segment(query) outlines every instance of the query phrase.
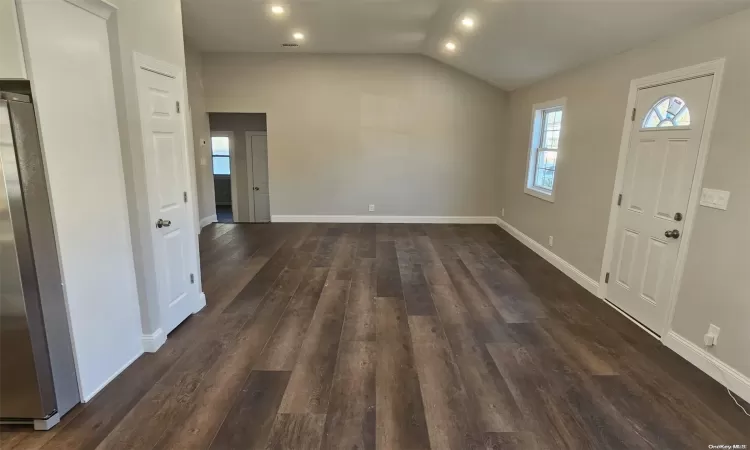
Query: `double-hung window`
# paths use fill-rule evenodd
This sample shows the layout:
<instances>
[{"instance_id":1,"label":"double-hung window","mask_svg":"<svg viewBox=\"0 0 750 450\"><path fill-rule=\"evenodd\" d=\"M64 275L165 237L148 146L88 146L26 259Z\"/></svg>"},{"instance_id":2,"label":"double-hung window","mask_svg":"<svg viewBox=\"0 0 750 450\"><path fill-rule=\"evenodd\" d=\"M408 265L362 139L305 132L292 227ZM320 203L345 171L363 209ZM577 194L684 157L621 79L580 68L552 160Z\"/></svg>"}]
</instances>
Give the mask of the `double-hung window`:
<instances>
[{"instance_id":1,"label":"double-hung window","mask_svg":"<svg viewBox=\"0 0 750 450\"><path fill-rule=\"evenodd\" d=\"M228 136L218 135L214 135L211 139L211 144L213 163L213 171L214 175L230 175L230 140Z\"/></svg>"},{"instance_id":2,"label":"double-hung window","mask_svg":"<svg viewBox=\"0 0 750 450\"><path fill-rule=\"evenodd\" d=\"M562 134L565 99L555 101L533 106L532 127L528 160L525 192L548 201L554 201L557 164Z\"/></svg>"}]
</instances>

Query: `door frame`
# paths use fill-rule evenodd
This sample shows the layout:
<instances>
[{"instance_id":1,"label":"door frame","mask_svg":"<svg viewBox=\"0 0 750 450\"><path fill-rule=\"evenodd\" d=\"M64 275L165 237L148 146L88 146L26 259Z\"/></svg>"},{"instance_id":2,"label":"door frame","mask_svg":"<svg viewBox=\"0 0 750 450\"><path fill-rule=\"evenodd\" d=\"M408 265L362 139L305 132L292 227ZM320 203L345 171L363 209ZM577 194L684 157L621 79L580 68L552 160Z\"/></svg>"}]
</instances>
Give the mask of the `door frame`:
<instances>
[{"instance_id":1,"label":"door frame","mask_svg":"<svg viewBox=\"0 0 750 450\"><path fill-rule=\"evenodd\" d=\"M205 304L205 298L202 291L198 244L197 225L195 218L197 217L196 186L192 168L194 159L190 146L193 136L189 136L188 119L190 112L187 106L186 78L184 72L177 66L144 54L133 51L133 66L135 81L136 99L138 103L138 118L141 119L141 80L140 71L145 70L174 79L177 84L176 92L177 100L181 106L179 114L183 135L182 155L185 163L183 168L185 179L184 191L188 193L188 199L186 203L185 232L189 242L188 247L192 255L189 265L191 272L196 279L191 288L195 308L194 312L201 310ZM154 195L155 184L153 178L153 173L146 166L145 173L149 223L149 232L151 247L150 257L155 267L158 263L155 250L158 246L157 237L153 227ZM143 337L143 341L149 343L144 351L155 352L164 342L167 336L162 334L165 323L161 306L161 298L157 298L157 309L159 313L159 321L158 328L152 335ZM165 281L158 278L158 273L155 271L146 276L154 276L157 292L161 292L160 285ZM148 138L145 128L141 122L141 143ZM150 162L144 150L142 159L146 165Z\"/></svg>"},{"instance_id":2,"label":"door frame","mask_svg":"<svg viewBox=\"0 0 750 450\"><path fill-rule=\"evenodd\" d=\"M254 192L253 187L254 181L254 173L252 170L253 167L252 148L251 140L252 136L267 136L267 131L246 131L245 136L246 156L247 160L246 165L246 169L248 172L248 189L251 191L248 200L248 206L251 206L251 199L252 201L252 209L253 223L256 223L254 204ZM270 181L269 183L269 211L270 209ZM267 166L267 178L269 171Z\"/></svg>"},{"instance_id":3,"label":"door frame","mask_svg":"<svg viewBox=\"0 0 750 450\"><path fill-rule=\"evenodd\" d=\"M230 174L230 181L232 200L231 206L232 208L233 223L238 223L238 205L237 201L238 197L238 190L236 177L237 171L237 164L235 156L235 143L234 132L230 131L220 131L210 130L210 138L217 137L228 137L229 141ZM213 171L213 155L212 140L210 147L211 153L212 179L214 179L215 175ZM216 200L214 197L214 203L216 207Z\"/></svg>"},{"instance_id":4,"label":"door frame","mask_svg":"<svg viewBox=\"0 0 750 450\"><path fill-rule=\"evenodd\" d=\"M631 80L620 145L615 181L611 199L611 205L598 292L599 297L606 300L607 292L606 274L611 271L614 248L615 233L619 214L618 197L622 192L624 181L624 173L630 146L631 135L635 121L631 119L636 103L638 90L687 80L699 77L713 75L712 84L694 173L684 222L683 235L679 245L666 316L663 319L661 328L650 333L662 341L671 327L693 228L694 217L697 211L705 168L710 148L710 143L724 71L725 57L716 60L653 75Z\"/></svg>"}]
</instances>

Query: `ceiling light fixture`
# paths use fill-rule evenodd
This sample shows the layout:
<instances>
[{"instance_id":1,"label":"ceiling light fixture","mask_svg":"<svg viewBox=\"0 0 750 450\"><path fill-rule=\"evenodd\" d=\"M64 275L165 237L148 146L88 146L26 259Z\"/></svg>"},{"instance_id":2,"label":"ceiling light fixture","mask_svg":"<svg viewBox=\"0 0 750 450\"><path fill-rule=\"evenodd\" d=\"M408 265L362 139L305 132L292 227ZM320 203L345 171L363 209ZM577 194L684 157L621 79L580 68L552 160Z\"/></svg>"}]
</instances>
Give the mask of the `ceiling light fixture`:
<instances>
[{"instance_id":1,"label":"ceiling light fixture","mask_svg":"<svg viewBox=\"0 0 750 450\"><path fill-rule=\"evenodd\" d=\"M461 20L461 24L464 28L469 30L474 28L475 24L475 22L473 18L468 16L466 16Z\"/></svg>"},{"instance_id":2,"label":"ceiling light fixture","mask_svg":"<svg viewBox=\"0 0 750 450\"><path fill-rule=\"evenodd\" d=\"M445 49L450 52L454 52L457 48L457 47L456 43L452 41L449 41L444 44Z\"/></svg>"},{"instance_id":3,"label":"ceiling light fixture","mask_svg":"<svg viewBox=\"0 0 750 450\"><path fill-rule=\"evenodd\" d=\"M295 32L292 36L294 40L299 41L301 41L305 39L305 35L303 33L299 32Z\"/></svg>"},{"instance_id":4,"label":"ceiling light fixture","mask_svg":"<svg viewBox=\"0 0 750 450\"><path fill-rule=\"evenodd\" d=\"M281 15L285 13L285 8L282 6L278 5L274 5L272 6L271 7L271 12L275 15Z\"/></svg>"}]
</instances>

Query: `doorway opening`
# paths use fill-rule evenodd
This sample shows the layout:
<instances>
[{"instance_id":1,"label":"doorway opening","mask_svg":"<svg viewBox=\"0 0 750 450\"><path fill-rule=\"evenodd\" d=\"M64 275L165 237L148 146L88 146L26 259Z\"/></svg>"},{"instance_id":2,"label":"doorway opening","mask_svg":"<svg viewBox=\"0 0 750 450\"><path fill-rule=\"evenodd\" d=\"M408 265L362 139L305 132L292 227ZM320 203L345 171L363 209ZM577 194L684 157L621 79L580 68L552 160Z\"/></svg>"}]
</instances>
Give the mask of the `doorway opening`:
<instances>
[{"instance_id":1,"label":"doorway opening","mask_svg":"<svg viewBox=\"0 0 750 450\"><path fill-rule=\"evenodd\" d=\"M233 146L231 144L231 134L227 133L216 133L212 132L211 137L212 163L217 221L221 223L234 222L232 191L232 183L231 156L230 150Z\"/></svg>"},{"instance_id":2,"label":"doorway opening","mask_svg":"<svg viewBox=\"0 0 750 450\"><path fill-rule=\"evenodd\" d=\"M270 198L268 178L268 155L266 113L209 113L214 186L217 218L218 222L231 223L270 223Z\"/></svg>"}]
</instances>

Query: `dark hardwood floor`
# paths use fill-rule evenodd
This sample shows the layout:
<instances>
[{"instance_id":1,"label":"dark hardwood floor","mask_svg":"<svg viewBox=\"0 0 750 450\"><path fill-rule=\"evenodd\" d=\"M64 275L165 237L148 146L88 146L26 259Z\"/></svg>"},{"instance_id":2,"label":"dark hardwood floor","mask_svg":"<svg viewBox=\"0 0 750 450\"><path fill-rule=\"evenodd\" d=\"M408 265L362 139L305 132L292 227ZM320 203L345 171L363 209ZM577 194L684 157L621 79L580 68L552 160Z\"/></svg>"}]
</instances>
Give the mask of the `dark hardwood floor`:
<instances>
[{"instance_id":1,"label":"dark hardwood floor","mask_svg":"<svg viewBox=\"0 0 750 450\"><path fill-rule=\"evenodd\" d=\"M175 330L159 353L144 355L87 404L74 408L52 432L34 432L27 428L3 427L1 449L411 449L705 449L711 444L750 444L750 419L740 413L723 388L545 262L495 225L270 224L266 225L215 224L205 228L200 238L203 285L209 305Z\"/></svg>"}]
</instances>

